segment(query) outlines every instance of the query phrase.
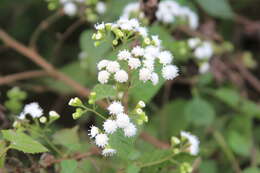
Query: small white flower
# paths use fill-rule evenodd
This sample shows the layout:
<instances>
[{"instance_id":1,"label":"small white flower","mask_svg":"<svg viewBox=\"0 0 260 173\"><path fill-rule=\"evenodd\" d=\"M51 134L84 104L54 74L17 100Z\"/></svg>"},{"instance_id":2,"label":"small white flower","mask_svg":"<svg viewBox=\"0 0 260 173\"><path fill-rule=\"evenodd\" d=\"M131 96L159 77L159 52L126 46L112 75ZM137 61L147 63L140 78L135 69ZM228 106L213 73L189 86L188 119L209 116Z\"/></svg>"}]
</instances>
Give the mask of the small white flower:
<instances>
[{"instance_id":1,"label":"small white flower","mask_svg":"<svg viewBox=\"0 0 260 173\"><path fill-rule=\"evenodd\" d=\"M100 14L104 14L106 11L106 4L103 2L98 2L96 6L96 11Z\"/></svg>"},{"instance_id":2,"label":"small white flower","mask_svg":"<svg viewBox=\"0 0 260 173\"><path fill-rule=\"evenodd\" d=\"M207 72L207 70L208 72L210 68L210 64L208 62L204 62L206 63L201 64L199 68L199 72L202 74Z\"/></svg>"},{"instance_id":3,"label":"small white flower","mask_svg":"<svg viewBox=\"0 0 260 173\"><path fill-rule=\"evenodd\" d=\"M197 155L199 151L199 144L200 142L196 136L189 133L190 132L181 131L181 136L187 138L190 144L190 149L189 147L191 155Z\"/></svg>"},{"instance_id":4,"label":"small white flower","mask_svg":"<svg viewBox=\"0 0 260 173\"><path fill-rule=\"evenodd\" d=\"M178 68L174 65L167 65L163 67L162 70L162 76L167 80L171 80L178 76Z\"/></svg>"},{"instance_id":5,"label":"small white flower","mask_svg":"<svg viewBox=\"0 0 260 173\"><path fill-rule=\"evenodd\" d=\"M74 3L70 2L66 3L64 5L63 11L64 9L64 13L68 15L69 16L74 16L75 15L77 11L77 7Z\"/></svg>"},{"instance_id":6,"label":"small white flower","mask_svg":"<svg viewBox=\"0 0 260 173\"><path fill-rule=\"evenodd\" d=\"M131 58L132 57L130 52L129 51L125 49L126 50L123 50L119 51L118 55L118 59L121 60L127 60Z\"/></svg>"},{"instance_id":7,"label":"small white flower","mask_svg":"<svg viewBox=\"0 0 260 173\"><path fill-rule=\"evenodd\" d=\"M49 115L51 118L55 118L56 119L60 117L60 115L55 111L51 111L50 110Z\"/></svg>"},{"instance_id":8,"label":"small white flower","mask_svg":"<svg viewBox=\"0 0 260 173\"><path fill-rule=\"evenodd\" d=\"M128 64L131 69L136 69L141 66L141 63L139 59L135 58L131 58L129 59L128 60Z\"/></svg>"},{"instance_id":9,"label":"small white flower","mask_svg":"<svg viewBox=\"0 0 260 173\"><path fill-rule=\"evenodd\" d=\"M23 120L26 118L26 114L23 112L21 112L18 117L18 119Z\"/></svg>"},{"instance_id":10,"label":"small white flower","mask_svg":"<svg viewBox=\"0 0 260 173\"><path fill-rule=\"evenodd\" d=\"M107 135L105 134L101 134L103 133L96 135L95 140L96 145L103 148L104 147L107 145L108 145L108 141L109 139Z\"/></svg>"},{"instance_id":11,"label":"small white flower","mask_svg":"<svg viewBox=\"0 0 260 173\"><path fill-rule=\"evenodd\" d=\"M95 126L91 126L91 129L88 131L91 133L88 134L90 137L91 138L97 137L95 136L99 134L99 129Z\"/></svg>"},{"instance_id":12,"label":"small white flower","mask_svg":"<svg viewBox=\"0 0 260 173\"><path fill-rule=\"evenodd\" d=\"M127 137L131 137L135 135L136 135L137 129L133 123L129 123L128 126L123 129L125 137L126 136Z\"/></svg>"},{"instance_id":13,"label":"small white flower","mask_svg":"<svg viewBox=\"0 0 260 173\"><path fill-rule=\"evenodd\" d=\"M121 103L122 102L117 101L113 101L108 107L109 108L107 108L110 114L119 115L117 114L123 113L124 109L124 108Z\"/></svg>"},{"instance_id":14,"label":"small white flower","mask_svg":"<svg viewBox=\"0 0 260 173\"><path fill-rule=\"evenodd\" d=\"M130 120L127 114L123 113L121 113L117 115L117 117L116 122L118 127L120 128L124 128L128 126L130 122Z\"/></svg>"},{"instance_id":15,"label":"small white flower","mask_svg":"<svg viewBox=\"0 0 260 173\"><path fill-rule=\"evenodd\" d=\"M120 70L116 72L114 76L116 81L120 83L126 82L128 79L128 73L127 72L123 70Z\"/></svg>"},{"instance_id":16,"label":"small white flower","mask_svg":"<svg viewBox=\"0 0 260 173\"><path fill-rule=\"evenodd\" d=\"M116 154L117 151L114 149L110 148L106 148L102 150L102 155L107 156L105 157L112 156L115 154Z\"/></svg>"},{"instance_id":17,"label":"small white flower","mask_svg":"<svg viewBox=\"0 0 260 173\"><path fill-rule=\"evenodd\" d=\"M163 51L159 53L158 57L161 64L166 65L171 63L173 58L172 54L168 51Z\"/></svg>"},{"instance_id":18,"label":"small white flower","mask_svg":"<svg viewBox=\"0 0 260 173\"><path fill-rule=\"evenodd\" d=\"M213 49L211 43L207 41L203 42L201 46L197 47L194 52L194 56L199 59L210 58L213 54Z\"/></svg>"},{"instance_id":19,"label":"small white flower","mask_svg":"<svg viewBox=\"0 0 260 173\"><path fill-rule=\"evenodd\" d=\"M131 53L135 56L137 57L145 55L144 54L144 49L139 46L135 46L132 50Z\"/></svg>"},{"instance_id":20,"label":"small white flower","mask_svg":"<svg viewBox=\"0 0 260 173\"><path fill-rule=\"evenodd\" d=\"M138 102L138 106L141 106L139 107L144 108L146 106L144 100L143 102L142 100Z\"/></svg>"},{"instance_id":21,"label":"small white flower","mask_svg":"<svg viewBox=\"0 0 260 173\"><path fill-rule=\"evenodd\" d=\"M41 107L40 107L38 103L34 102L26 105L25 104L24 111L23 109L24 114L29 114L32 116L30 117L36 118L41 117L43 115L43 111Z\"/></svg>"},{"instance_id":22,"label":"small white flower","mask_svg":"<svg viewBox=\"0 0 260 173\"><path fill-rule=\"evenodd\" d=\"M97 30L101 30L105 29L105 25L103 21L101 24L98 24L98 23L94 25L95 29Z\"/></svg>"},{"instance_id":23,"label":"small white flower","mask_svg":"<svg viewBox=\"0 0 260 173\"><path fill-rule=\"evenodd\" d=\"M157 85L159 81L159 77L157 73L153 72L151 78L151 82L152 80L153 85Z\"/></svg>"},{"instance_id":24,"label":"small white flower","mask_svg":"<svg viewBox=\"0 0 260 173\"><path fill-rule=\"evenodd\" d=\"M130 24L133 28L138 28L140 24L139 23L137 19L133 18L132 20L131 18L129 22Z\"/></svg>"},{"instance_id":25,"label":"small white flower","mask_svg":"<svg viewBox=\"0 0 260 173\"><path fill-rule=\"evenodd\" d=\"M193 49L199 45L201 41L199 38L190 38L188 41L188 43L189 47Z\"/></svg>"},{"instance_id":26,"label":"small white flower","mask_svg":"<svg viewBox=\"0 0 260 173\"><path fill-rule=\"evenodd\" d=\"M155 63L153 59L147 59L143 60L143 67L147 68L148 69L152 72L154 69L154 63Z\"/></svg>"},{"instance_id":27,"label":"small white flower","mask_svg":"<svg viewBox=\"0 0 260 173\"><path fill-rule=\"evenodd\" d=\"M103 124L103 127L105 131L107 134L111 134L115 132L117 129L117 124L115 120L111 120L110 119L106 120Z\"/></svg>"},{"instance_id":28,"label":"small white flower","mask_svg":"<svg viewBox=\"0 0 260 173\"><path fill-rule=\"evenodd\" d=\"M108 65L109 61L107 60L101 60L97 65L98 70L100 70L104 68Z\"/></svg>"},{"instance_id":29,"label":"small white flower","mask_svg":"<svg viewBox=\"0 0 260 173\"><path fill-rule=\"evenodd\" d=\"M152 60L159 56L160 52L160 48L155 46L148 46L145 48L145 52L144 56L147 60L148 59Z\"/></svg>"},{"instance_id":30,"label":"small white flower","mask_svg":"<svg viewBox=\"0 0 260 173\"><path fill-rule=\"evenodd\" d=\"M152 39L154 42L156 46L161 46L161 40L160 40L158 35L154 35L153 34Z\"/></svg>"},{"instance_id":31,"label":"small white flower","mask_svg":"<svg viewBox=\"0 0 260 173\"><path fill-rule=\"evenodd\" d=\"M116 72L120 70L120 66L118 62L116 61L109 61L106 67L107 71L112 73Z\"/></svg>"},{"instance_id":32,"label":"small white flower","mask_svg":"<svg viewBox=\"0 0 260 173\"><path fill-rule=\"evenodd\" d=\"M137 30L140 34L142 37L147 37L148 35L148 33L147 28L143 27L138 27Z\"/></svg>"},{"instance_id":33,"label":"small white flower","mask_svg":"<svg viewBox=\"0 0 260 173\"><path fill-rule=\"evenodd\" d=\"M98 75L98 81L102 84L104 84L108 82L110 75L110 73L105 70L103 70L99 72Z\"/></svg>"},{"instance_id":34,"label":"small white flower","mask_svg":"<svg viewBox=\"0 0 260 173\"><path fill-rule=\"evenodd\" d=\"M141 80L145 82L148 80L150 80L152 75L150 74L152 74L151 70L150 70L147 68L143 68L139 70L139 80Z\"/></svg>"}]
</instances>

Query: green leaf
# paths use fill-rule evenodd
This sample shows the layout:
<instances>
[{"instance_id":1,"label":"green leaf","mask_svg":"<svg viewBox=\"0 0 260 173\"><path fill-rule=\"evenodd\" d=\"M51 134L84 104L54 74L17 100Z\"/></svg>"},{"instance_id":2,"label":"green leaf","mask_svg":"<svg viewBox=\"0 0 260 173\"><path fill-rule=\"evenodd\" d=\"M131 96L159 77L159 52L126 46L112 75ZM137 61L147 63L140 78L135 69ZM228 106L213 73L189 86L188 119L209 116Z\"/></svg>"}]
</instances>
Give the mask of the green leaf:
<instances>
[{"instance_id":1,"label":"green leaf","mask_svg":"<svg viewBox=\"0 0 260 173\"><path fill-rule=\"evenodd\" d=\"M94 87L93 91L96 92L96 100L99 100L110 97L116 97L116 90L112 85L108 85L104 84L105 85L99 84L98 84Z\"/></svg>"},{"instance_id":2,"label":"green leaf","mask_svg":"<svg viewBox=\"0 0 260 173\"><path fill-rule=\"evenodd\" d=\"M205 11L210 15L221 18L226 19L232 19L234 16L234 14L228 1L226 0L196 0Z\"/></svg>"},{"instance_id":3,"label":"green leaf","mask_svg":"<svg viewBox=\"0 0 260 173\"><path fill-rule=\"evenodd\" d=\"M215 92L215 96L222 101L228 105L232 107L234 107L238 106L240 100L240 96L238 92L233 89L225 88L221 88L219 89Z\"/></svg>"},{"instance_id":4,"label":"green leaf","mask_svg":"<svg viewBox=\"0 0 260 173\"><path fill-rule=\"evenodd\" d=\"M75 173L77 168L77 167L78 164L76 160L65 160L61 162L61 173Z\"/></svg>"},{"instance_id":5,"label":"green leaf","mask_svg":"<svg viewBox=\"0 0 260 173\"><path fill-rule=\"evenodd\" d=\"M118 130L109 137L109 143L111 146L111 147L116 149L117 151L117 153L120 158L128 160L129 158L129 153L134 151L134 142L135 138L129 138L125 137L122 130L120 130L122 129Z\"/></svg>"},{"instance_id":6,"label":"green leaf","mask_svg":"<svg viewBox=\"0 0 260 173\"><path fill-rule=\"evenodd\" d=\"M126 170L126 173L139 173L141 169L139 169L141 168L133 164L132 164L128 166Z\"/></svg>"},{"instance_id":7,"label":"green leaf","mask_svg":"<svg viewBox=\"0 0 260 173\"><path fill-rule=\"evenodd\" d=\"M203 160L199 168L200 171L198 172L203 173L217 173L218 171L216 162L212 160L205 160L204 162Z\"/></svg>"},{"instance_id":8,"label":"green leaf","mask_svg":"<svg viewBox=\"0 0 260 173\"><path fill-rule=\"evenodd\" d=\"M198 97L196 97L192 99L187 105L184 113L188 121L189 121L195 124L196 125L209 125L214 121L215 115L215 111L213 107L212 107L210 103L203 99Z\"/></svg>"},{"instance_id":9,"label":"green leaf","mask_svg":"<svg viewBox=\"0 0 260 173\"><path fill-rule=\"evenodd\" d=\"M47 152L48 150L48 149L38 142L34 140L34 139L22 132L15 131L11 130L2 130L3 138L10 142L10 148L14 149L27 153L32 153L32 154L36 153Z\"/></svg>"},{"instance_id":10,"label":"green leaf","mask_svg":"<svg viewBox=\"0 0 260 173\"><path fill-rule=\"evenodd\" d=\"M6 142L4 140L0 140L0 169L4 167L5 160L6 156L6 152L4 153L1 152L5 150L6 150Z\"/></svg>"},{"instance_id":11,"label":"green leaf","mask_svg":"<svg viewBox=\"0 0 260 173\"><path fill-rule=\"evenodd\" d=\"M74 126L76 127L66 129L62 129L62 130L56 132L53 136L53 142L56 144L62 145L71 151L76 151L80 149L80 143L78 133L78 126Z\"/></svg>"},{"instance_id":12,"label":"green leaf","mask_svg":"<svg viewBox=\"0 0 260 173\"><path fill-rule=\"evenodd\" d=\"M244 113L246 115L248 115L252 117L256 117L256 118L260 119L260 106L253 102L249 100L244 99L243 101L242 99L242 102L239 108L243 114Z\"/></svg>"},{"instance_id":13,"label":"green leaf","mask_svg":"<svg viewBox=\"0 0 260 173\"><path fill-rule=\"evenodd\" d=\"M242 173L259 173L260 171L260 169L255 167L249 167L251 168L246 168L245 171L244 169Z\"/></svg>"}]
</instances>

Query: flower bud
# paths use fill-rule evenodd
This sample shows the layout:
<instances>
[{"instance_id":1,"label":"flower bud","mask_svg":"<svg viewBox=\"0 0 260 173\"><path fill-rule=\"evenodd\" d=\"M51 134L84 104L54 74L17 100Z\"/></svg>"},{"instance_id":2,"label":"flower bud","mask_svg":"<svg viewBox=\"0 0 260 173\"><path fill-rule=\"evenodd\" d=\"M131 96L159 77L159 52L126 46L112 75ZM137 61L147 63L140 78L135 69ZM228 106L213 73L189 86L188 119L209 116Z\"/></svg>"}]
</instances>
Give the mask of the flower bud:
<instances>
[{"instance_id":1,"label":"flower bud","mask_svg":"<svg viewBox=\"0 0 260 173\"><path fill-rule=\"evenodd\" d=\"M45 123L47 122L47 118L45 116L41 116L43 117L40 117L39 121L44 124Z\"/></svg>"},{"instance_id":2,"label":"flower bud","mask_svg":"<svg viewBox=\"0 0 260 173\"><path fill-rule=\"evenodd\" d=\"M73 119L77 119L81 117L84 112L84 110L80 108L78 108L75 110L77 111L72 114Z\"/></svg>"},{"instance_id":3,"label":"flower bud","mask_svg":"<svg viewBox=\"0 0 260 173\"><path fill-rule=\"evenodd\" d=\"M19 128L21 125L19 121L14 121L13 125L11 125L15 128Z\"/></svg>"},{"instance_id":4,"label":"flower bud","mask_svg":"<svg viewBox=\"0 0 260 173\"><path fill-rule=\"evenodd\" d=\"M147 45L151 44L151 40L147 37L145 38L144 39L144 43Z\"/></svg>"},{"instance_id":5,"label":"flower bud","mask_svg":"<svg viewBox=\"0 0 260 173\"><path fill-rule=\"evenodd\" d=\"M60 115L55 111L50 111L49 114L49 116L51 120L55 120L60 118Z\"/></svg>"},{"instance_id":6,"label":"flower bud","mask_svg":"<svg viewBox=\"0 0 260 173\"><path fill-rule=\"evenodd\" d=\"M112 43L115 47L118 43L118 39L117 41L116 39L112 41Z\"/></svg>"},{"instance_id":7,"label":"flower bud","mask_svg":"<svg viewBox=\"0 0 260 173\"><path fill-rule=\"evenodd\" d=\"M81 106L83 105L82 101L77 97L76 97L74 98L73 98L69 101L69 105L74 107Z\"/></svg>"},{"instance_id":8,"label":"flower bud","mask_svg":"<svg viewBox=\"0 0 260 173\"><path fill-rule=\"evenodd\" d=\"M181 164L180 169L181 173L191 173L192 171L192 167L189 163L185 162Z\"/></svg>"},{"instance_id":9,"label":"flower bud","mask_svg":"<svg viewBox=\"0 0 260 173\"><path fill-rule=\"evenodd\" d=\"M174 146L180 144L181 141L176 137L174 136L172 137L171 138L171 142L172 146Z\"/></svg>"},{"instance_id":10,"label":"flower bud","mask_svg":"<svg viewBox=\"0 0 260 173\"><path fill-rule=\"evenodd\" d=\"M144 102L143 101L139 101L137 105L138 108L144 108L146 106Z\"/></svg>"}]
</instances>

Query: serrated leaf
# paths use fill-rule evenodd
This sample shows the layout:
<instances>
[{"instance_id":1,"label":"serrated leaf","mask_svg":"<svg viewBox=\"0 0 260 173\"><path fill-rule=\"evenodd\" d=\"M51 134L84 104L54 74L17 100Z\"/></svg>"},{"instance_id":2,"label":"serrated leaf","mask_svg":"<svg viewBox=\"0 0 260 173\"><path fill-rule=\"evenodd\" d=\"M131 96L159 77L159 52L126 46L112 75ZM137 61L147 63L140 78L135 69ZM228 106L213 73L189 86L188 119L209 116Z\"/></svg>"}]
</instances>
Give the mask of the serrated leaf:
<instances>
[{"instance_id":1,"label":"serrated leaf","mask_svg":"<svg viewBox=\"0 0 260 173\"><path fill-rule=\"evenodd\" d=\"M56 132L53 136L53 142L56 144L62 145L71 151L76 151L80 149L80 143L78 133L78 126L74 126L76 127L66 129L62 129L62 130Z\"/></svg>"},{"instance_id":2,"label":"serrated leaf","mask_svg":"<svg viewBox=\"0 0 260 173\"><path fill-rule=\"evenodd\" d=\"M25 152L26 153L33 153L31 154L37 153L46 152L49 150L37 141L32 138L26 134L25 133L11 130L2 130L3 138L10 142L10 148Z\"/></svg>"},{"instance_id":3,"label":"serrated leaf","mask_svg":"<svg viewBox=\"0 0 260 173\"><path fill-rule=\"evenodd\" d=\"M232 19L234 16L234 14L228 1L226 0L196 0L200 5L208 14L213 16L216 17L227 19Z\"/></svg>"},{"instance_id":4,"label":"serrated leaf","mask_svg":"<svg viewBox=\"0 0 260 173\"><path fill-rule=\"evenodd\" d=\"M189 121L197 125L208 125L212 123L215 117L215 112L214 108L210 105L210 103L203 99L198 97L196 97L192 99L187 105L184 113L188 121Z\"/></svg>"},{"instance_id":5,"label":"serrated leaf","mask_svg":"<svg viewBox=\"0 0 260 173\"><path fill-rule=\"evenodd\" d=\"M116 97L116 90L112 85L108 85L104 84L105 85L99 84L97 84L93 89L94 92L96 92L96 100L99 100L110 97Z\"/></svg>"},{"instance_id":6,"label":"serrated leaf","mask_svg":"<svg viewBox=\"0 0 260 173\"><path fill-rule=\"evenodd\" d=\"M75 160L63 160L61 163L61 173L75 173L77 168L78 162Z\"/></svg>"},{"instance_id":7,"label":"serrated leaf","mask_svg":"<svg viewBox=\"0 0 260 173\"><path fill-rule=\"evenodd\" d=\"M109 143L111 146L111 147L116 149L117 151L118 156L123 159L128 160L129 158L129 153L133 151L134 151L134 142L135 138L133 137L129 138L124 136L124 134L122 130L118 130L109 137Z\"/></svg>"}]
</instances>

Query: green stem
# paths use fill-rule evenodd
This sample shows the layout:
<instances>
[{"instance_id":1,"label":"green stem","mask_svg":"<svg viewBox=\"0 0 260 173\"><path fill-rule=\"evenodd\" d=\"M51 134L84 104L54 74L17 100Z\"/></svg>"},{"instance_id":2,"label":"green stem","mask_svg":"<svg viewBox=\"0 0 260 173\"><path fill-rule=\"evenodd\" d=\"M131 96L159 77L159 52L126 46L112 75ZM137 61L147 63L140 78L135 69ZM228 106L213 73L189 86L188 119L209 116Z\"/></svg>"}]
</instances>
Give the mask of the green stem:
<instances>
[{"instance_id":1,"label":"green stem","mask_svg":"<svg viewBox=\"0 0 260 173\"><path fill-rule=\"evenodd\" d=\"M152 166L162 163L169 160L173 160L170 158L172 158L174 154L172 154L160 160L158 160L144 164L138 166L141 168Z\"/></svg>"},{"instance_id":2,"label":"green stem","mask_svg":"<svg viewBox=\"0 0 260 173\"><path fill-rule=\"evenodd\" d=\"M83 106L84 110L85 108L86 110L96 114L97 115L103 119L106 120L106 118L102 115L93 109L89 108L85 106Z\"/></svg>"}]
</instances>

